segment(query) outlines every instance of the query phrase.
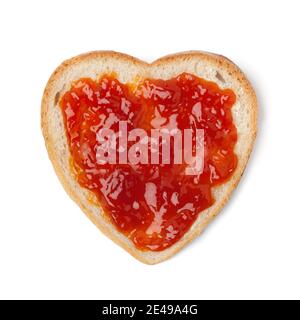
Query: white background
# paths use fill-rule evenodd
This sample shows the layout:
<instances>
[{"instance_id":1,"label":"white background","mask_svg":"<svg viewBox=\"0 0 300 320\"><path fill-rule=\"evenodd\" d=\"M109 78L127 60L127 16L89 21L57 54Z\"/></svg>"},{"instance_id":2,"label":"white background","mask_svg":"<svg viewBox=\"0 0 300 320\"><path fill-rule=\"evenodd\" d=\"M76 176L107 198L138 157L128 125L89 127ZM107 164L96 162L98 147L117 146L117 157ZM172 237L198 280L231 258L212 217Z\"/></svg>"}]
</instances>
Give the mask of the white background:
<instances>
[{"instance_id":1,"label":"white background","mask_svg":"<svg viewBox=\"0 0 300 320\"><path fill-rule=\"evenodd\" d=\"M300 160L299 142L300 116L300 17L300 1L215 1L211 0L159 1L88 1L10 1L0 2L0 106L0 298L62 298L123 299L146 298L193 299L300 298L300 208L299 204ZM147 266L134 259L99 232L65 193L56 176L48 159L40 129L40 102L45 84L53 70L65 59L86 51L107 49L121 51L149 61L170 53L194 49L220 53L235 61L246 73L256 89L260 106L259 134L253 155L242 181L228 205L201 237L169 261L155 266Z\"/></svg>"}]
</instances>

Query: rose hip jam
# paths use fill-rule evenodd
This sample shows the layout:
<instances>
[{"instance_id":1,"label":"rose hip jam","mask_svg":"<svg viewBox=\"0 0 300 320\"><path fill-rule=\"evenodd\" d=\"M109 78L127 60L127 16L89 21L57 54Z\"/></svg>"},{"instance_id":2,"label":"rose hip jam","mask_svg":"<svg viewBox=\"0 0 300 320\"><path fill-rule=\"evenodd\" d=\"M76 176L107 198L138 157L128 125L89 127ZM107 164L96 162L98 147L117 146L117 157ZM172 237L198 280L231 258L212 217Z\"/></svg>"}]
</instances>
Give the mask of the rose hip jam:
<instances>
[{"instance_id":1,"label":"rose hip jam","mask_svg":"<svg viewBox=\"0 0 300 320\"><path fill-rule=\"evenodd\" d=\"M105 75L96 81L88 78L82 78L72 84L70 89L62 97L60 101L70 151L75 174L80 185L95 194L106 215L120 232L125 235L141 250L161 251L176 243L190 228L201 212L214 204L211 188L227 181L231 176L237 165L237 158L234 152L234 147L237 141L237 132L232 118L231 109L235 101L235 94L229 89L222 90L216 84L187 73L183 73L169 80L147 79L136 86L120 83L115 75ZM151 129L161 127L183 129L204 129L204 170L199 176L185 174L186 164L107 164L98 163L96 156L98 144L97 134L101 128L108 128L117 133L120 121L126 121L128 130L141 128L150 134Z\"/></svg>"}]
</instances>

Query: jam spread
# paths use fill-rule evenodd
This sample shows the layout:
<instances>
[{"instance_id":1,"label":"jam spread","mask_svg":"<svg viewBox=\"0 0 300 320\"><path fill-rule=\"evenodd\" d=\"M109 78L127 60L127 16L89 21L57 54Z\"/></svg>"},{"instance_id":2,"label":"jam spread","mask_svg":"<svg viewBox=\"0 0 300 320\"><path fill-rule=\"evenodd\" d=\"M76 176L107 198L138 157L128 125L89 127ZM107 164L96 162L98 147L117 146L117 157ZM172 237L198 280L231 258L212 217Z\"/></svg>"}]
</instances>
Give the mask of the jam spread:
<instances>
[{"instance_id":1,"label":"jam spread","mask_svg":"<svg viewBox=\"0 0 300 320\"><path fill-rule=\"evenodd\" d=\"M237 165L237 157L234 152L234 147L237 141L237 132L232 117L231 109L235 101L235 94L229 89L221 90L217 84L187 73L183 73L169 80L147 79L135 85L120 83L114 74L106 75L96 81L89 78L82 78L72 83L71 88L60 98L60 106L62 110L68 142L75 174L80 185L95 194L108 219L141 250L161 251L176 243L190 228L201 212L214 204L211 188L227 181L231 176ZM151 129L162 127L176 128L181 130L190 129L204 129L204 163L202 173L197 176L185 174L186 164L176 164L172 161L167 164L120 164L98 163L97 158L97 148L99 144L97 134L101 128L108 128L118 133L120 122L126 122L128 131L137 128L145 130L150 136ZM128 147L134 142L128 142Z\"/></svg>"}]
</instances>

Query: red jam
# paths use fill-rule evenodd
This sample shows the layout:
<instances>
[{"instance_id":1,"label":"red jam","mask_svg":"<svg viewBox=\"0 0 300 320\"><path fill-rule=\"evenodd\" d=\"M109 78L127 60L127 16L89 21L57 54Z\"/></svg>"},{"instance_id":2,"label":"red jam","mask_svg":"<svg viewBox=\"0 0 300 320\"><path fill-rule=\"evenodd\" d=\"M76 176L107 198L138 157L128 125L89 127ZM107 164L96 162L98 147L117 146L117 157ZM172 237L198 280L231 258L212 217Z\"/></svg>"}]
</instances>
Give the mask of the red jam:
<instances>
[{"instance_id":1,"label":"red jam","mask_svg":"<svg viewBox=\"0 0 300 320\"><path fill-rule=\"evenodd\" d=\"M60 101L73 165L79 184L93 192L97 197L107 216L120 232L124 234L141 250L161 251L176 243L190 228L201 212L213 205L212 187L226 182L231 176L237 165L237 158L234 152L234 147L237 141L237 132L232 119L231 108L235 102L235 94L229 89L221 90L218 85L187 73L168 80L147 79L135 87L131 84L121 84L114 75L105 75L97 81L85 77L73 83L69 91L64 94ZM127 121L128 129L141 128L150 133L158 115L160 119L154 126L167 125L181 129L204 129L204 169L202 174L196 177L184 174L186 165L173 164L98 164L96 157L96 152L98 144L97 133L103 127L109 128L116 132L119 130L119 121ZM201 117L192 111L196 104L201 107Z\"/></svg>"}]
</instances>

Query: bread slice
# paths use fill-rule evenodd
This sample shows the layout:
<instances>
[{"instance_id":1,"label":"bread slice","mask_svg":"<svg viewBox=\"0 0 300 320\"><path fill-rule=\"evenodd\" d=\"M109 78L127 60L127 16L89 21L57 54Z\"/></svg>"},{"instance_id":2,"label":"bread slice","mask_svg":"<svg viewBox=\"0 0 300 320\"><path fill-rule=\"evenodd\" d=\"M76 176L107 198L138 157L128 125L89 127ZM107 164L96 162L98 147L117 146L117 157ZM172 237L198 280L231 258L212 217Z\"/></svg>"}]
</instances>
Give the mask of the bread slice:
<instances>
[{"instance_id":1,"label":"bread slice","mask_svg":"<svg viewBox=\"0 0 300 320\"><path fill-rule=\"evenodd\" d=\"M98 51L80 55L64 62L54 71L46 86L42 101L41 123L47 149L57 175L68 194L80 207L99 229L111 239L126 250L137 259L148 264L155 264L163 261L171 257L200 234L205 227L220 211L227 201L240 180L252 150L257 130L257 101L255 93L250 83L240 69L225 57L205 52L187 52L170 55L159 59L149 64L128 55L110 51ZM232 109L233 118L238 134L238 140L234 150L238 157L238 165L230 180L221 186L216 187L212 190L215 202L212 206L201 213L189 231L174 245L160 252L144 251L138 250L128 238L117 230L110 222L93 194L79 185L72 171L70 164L70 153L65 132L62 114L59 105L59 99L70 87L71 82L85 76L96 80L103 74L111 73L116 72L119 81L124 83L133 82L146 77L151 78L169 79L182 73L187 72L217 83L220 88L230 88L235 92L237 99Z\"/></svg>"}]
</instances>

